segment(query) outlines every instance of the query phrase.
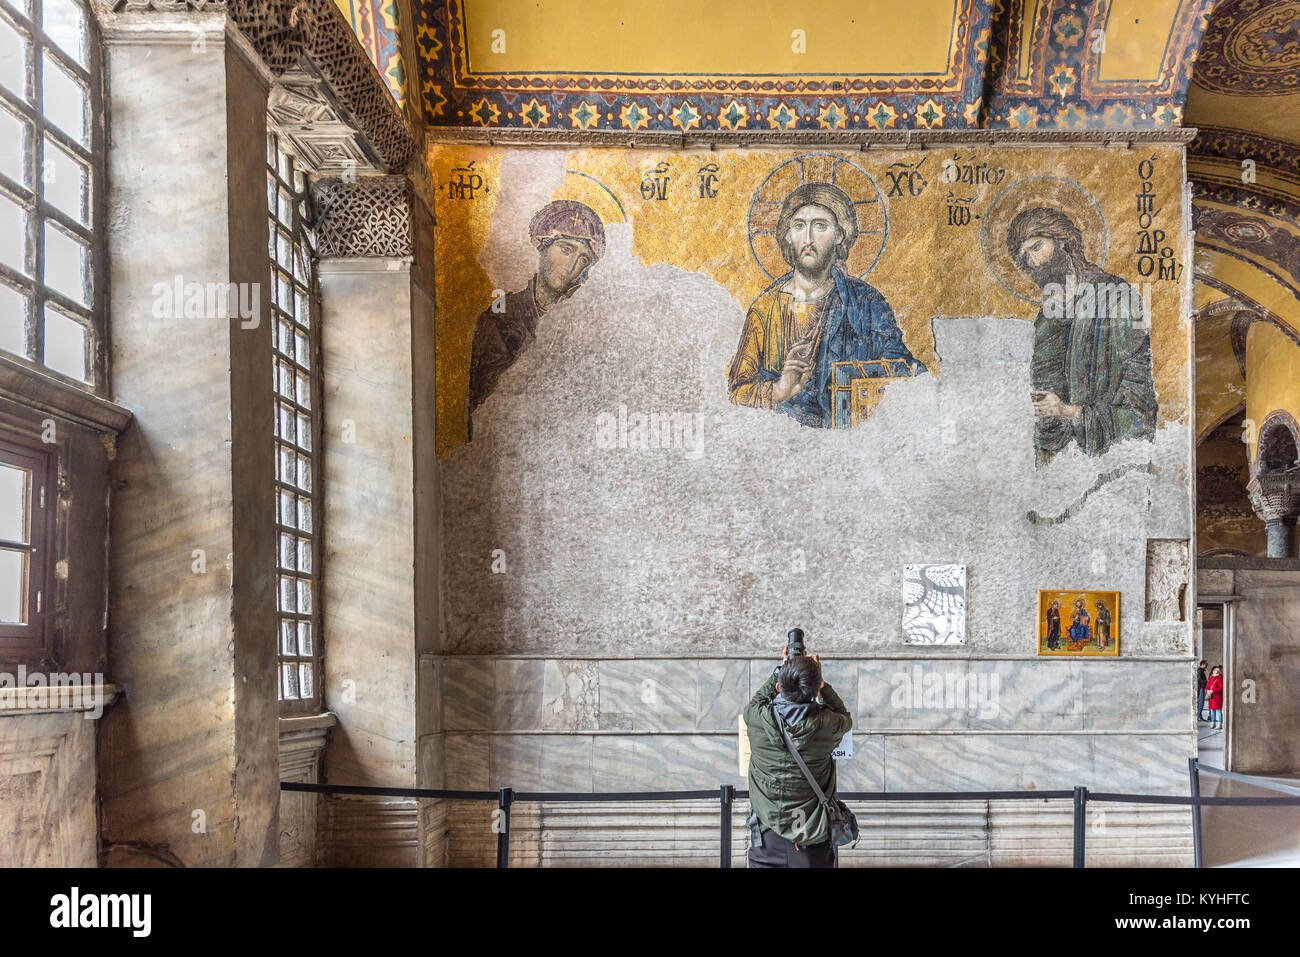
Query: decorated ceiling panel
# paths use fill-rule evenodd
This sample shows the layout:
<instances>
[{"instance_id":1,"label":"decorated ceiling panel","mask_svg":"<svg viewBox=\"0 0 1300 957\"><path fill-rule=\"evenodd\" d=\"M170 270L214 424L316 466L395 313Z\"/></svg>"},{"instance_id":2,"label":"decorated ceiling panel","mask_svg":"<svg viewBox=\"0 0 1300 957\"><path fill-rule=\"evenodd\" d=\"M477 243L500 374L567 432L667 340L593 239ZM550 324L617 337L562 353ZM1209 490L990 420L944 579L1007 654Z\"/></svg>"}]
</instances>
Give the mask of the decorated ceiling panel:
<instances>
[{"instance_id":1,"label":"decorated ceiling panel","mask_svg":"<svg viewBox=\"0 0 1300 957\"><path fill-rule=\"evenodd\" d=\"M895 5L857 0L830 0L798 6L776 0L720 0L705 6L685 0L661 0L650 5L629 0L546 0L526 5L494 0L429 0L418 7L421 74L427 120L436 125L618 131L768 130L974 126L976 121L988 34L989 4L978 0L915 0L905 14Z\"/></svg>"},{"instance_id":2,"label":"decorated ceiling panel","mask_svg":"<svg viewBox=\"0 0 1300 957\"><path fill-rule=\"evenodd\" d=\"M1187 105L1187 125L1248 131L1269 138L1300 143L1300 0L1223 0L1214 9L1198 53Z\"/></svg>"},{"instance_id":3,"label":"decorated ceiling panel","mask_svg":"<svg viewBox=\"0 0 1300 957\"><path fill-rule=\"evenodd\" d=\"M1258 195L1229 187L1208 188L1198 184L1193 211L1193 224L1199 246L1215 249L1260 269L1294 296L1300 309L1300 228L1296 224L1296 209L1289 204L1278 201L1262 201ZM1300 331L1300 317L1291 320Z\"/></svg>"},{"instance_id":4,"label":"decorated ceiling panel","mask_svg":"<svg viewBox=\"0 0 1300 957\"><path fill-rule=\"evenodd\" d=\"M720 0L704 6L689 0L535 0L421 0L415 9L420 89L427 121L436 126L579 131L655 132L886 129L1155 127L1180 125L1193 58L1212 0L912 0L905 9L884 0L824 0L795 6L781 0Z\"/></svg>"},{"instance_id":5,"label":"decorated ceiling panel","mask_svg":"<svg viewBox=\"0 0 1300 957\"><path fill-rule=\"evenodd\" d=\"M1300 205L1300 146L1247 131L1200 126L1196 137L1189 146L1188 177L1199 184L1245 191L1259 195L1259 202L1278 201L1285 204Z\"/></svg>"},{"instance_id":6,"label":"decorated ceiling panel","mask_svg":"<svg viewBox=\"0 0 1300 957\"><path fill-rule=\"evenodd\" d=\"M990 87L985 125L994 128L1144 128L1181 125L1192 65L1212 0L1097 0L1091 3L1074 0L999 0L994 12L994 35L989 67Z\"/></svg>"}]
</instances>

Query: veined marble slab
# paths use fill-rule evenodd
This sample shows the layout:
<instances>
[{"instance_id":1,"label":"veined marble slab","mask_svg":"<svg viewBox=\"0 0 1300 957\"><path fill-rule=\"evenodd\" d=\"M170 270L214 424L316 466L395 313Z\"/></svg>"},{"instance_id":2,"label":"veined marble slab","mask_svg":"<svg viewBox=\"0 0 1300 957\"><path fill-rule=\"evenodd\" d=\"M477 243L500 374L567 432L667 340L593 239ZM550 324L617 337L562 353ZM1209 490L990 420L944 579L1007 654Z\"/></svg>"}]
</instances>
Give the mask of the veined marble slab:
<instances>
[{"instance_id":1,"label":"veined marble slab","mask_svg":"<svg viewBox=\"0 0 1300 957\"><path fill-rule=\"evenodd\" d=\"M830 659L824 662L825 676L854 716L856 730L977 731L1062 731L1191 732L1189 663L1181 661L1106 659L981 659L925 658ZM447 731L528 731L734 732L738 716L776 664L764 659L632 659L577 660L452 658L443 663L444 720Z\"/></svg>"},{"instance_id":2,"label":"veined marble slab","mask_svg":"<svg viewBox=\"0 0 1300 957\"><path fill-rule=\"evenodd\" d=\"M1190 735L1100 735L966 735L916 734L885 736L885 777L887 789L897 791L1003 790L1062 790L1081 785L1097 790L1134 793L1179 794L1187 792L1187 758L1192 755L1194 743Z\"/></svg>"}]
</instances>

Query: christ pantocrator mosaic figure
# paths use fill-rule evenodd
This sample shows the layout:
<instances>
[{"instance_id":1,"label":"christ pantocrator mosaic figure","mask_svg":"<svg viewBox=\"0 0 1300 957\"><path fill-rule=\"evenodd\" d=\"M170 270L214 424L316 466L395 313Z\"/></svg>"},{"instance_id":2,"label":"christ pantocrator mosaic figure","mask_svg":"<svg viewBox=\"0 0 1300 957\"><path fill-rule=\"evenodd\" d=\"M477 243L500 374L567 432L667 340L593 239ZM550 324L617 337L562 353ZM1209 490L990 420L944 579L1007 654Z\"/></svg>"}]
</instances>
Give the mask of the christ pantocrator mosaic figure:
<instances>
[{"instance_id":1,"label":"christ pantocrator mosaic figure","mask_svg":"<svg viewBox=\"0 0 1300 957\"><path fill-rule=\"evenodd\" d=\"M906 346L891 307L878 289L846 272L844 264L859 234L854 202L842 189L828 182L807 182L790 192L783 202L775 233L789 271L778 278L756 298L748 310L740 341L728 372L729 398L735 404L780 411L812 427L831 427L836 420L832 392L835 363L902 360L913 376L926 370ZM866 375L889 375L889 368L882 363Z\"/></svg>"}]
</instances>

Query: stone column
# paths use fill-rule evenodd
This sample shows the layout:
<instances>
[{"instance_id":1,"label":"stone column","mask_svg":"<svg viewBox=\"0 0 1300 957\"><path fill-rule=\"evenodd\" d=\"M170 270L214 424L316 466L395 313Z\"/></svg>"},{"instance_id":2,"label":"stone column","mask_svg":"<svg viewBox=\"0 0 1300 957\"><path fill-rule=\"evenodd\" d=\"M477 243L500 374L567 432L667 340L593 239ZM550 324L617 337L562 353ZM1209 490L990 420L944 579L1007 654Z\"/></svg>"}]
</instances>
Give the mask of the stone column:
<instances>
[{"instance_id":1,"label":"stone column","mask_svg":"<svg viewBox=\"0 0 1300 957\"><path fill-rule=\"evenodd\" d=\"M324 754L324 781L341 784L441 787L441 739L435 692L438 642L437 485L434 440L431 219L404 176L364 176L354 180L324 179L313 183L320 259L325 511L323 522L324 695L326 707L340 717ZM414 866L423 862L441 863L439 802L329 798L323 809L323 864Z\"/></svg>"},{"instance_id":2,"label":"stone column","mask_svg":"<svg viewBox=\"0 0 1300 957\"><path fill-rule=\"evenodd\" d=\"M108 79L109 306L113 399L136 414L119 443L112 476L109 672L125 688L125 700L105 714L100 741L102 828L106 864L172 863L187 866L268 866L278 862L278 710L275 661L274 470L270 300L265 160L266 102L270 76L221 12L154 12L103 17ZM225 288L252 308L246 318L214 305L206 291ZM199 308L175 301L178 286L187 302L197 288Z\"/></svg>"},{"instance_id":3,"label":"stone column","mask_svg":"<svg viewBox=\"0 0 1300 957\"><path fill-rule=\"evenodd\" d=\"M1247 492L1254 511L1265 523L1267 546L1267 556L1271 558L1287 558L1296 556L1296 531L1297 517L1300 513L1300 473L1274 473L1264 472L1255 476L1247 485Z\"/></svg>"}]
</instances>

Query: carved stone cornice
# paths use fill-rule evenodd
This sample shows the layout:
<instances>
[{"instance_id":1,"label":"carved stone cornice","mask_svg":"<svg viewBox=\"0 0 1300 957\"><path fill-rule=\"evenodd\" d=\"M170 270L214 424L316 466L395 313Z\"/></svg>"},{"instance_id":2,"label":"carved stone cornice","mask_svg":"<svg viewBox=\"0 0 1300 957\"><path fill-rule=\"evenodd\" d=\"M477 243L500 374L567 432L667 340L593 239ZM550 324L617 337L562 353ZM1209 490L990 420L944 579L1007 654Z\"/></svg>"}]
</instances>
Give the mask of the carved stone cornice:
<instances>
[{"instance_id":1,"label":"carved stone cornice","mask_svg":"<svg viewBox=\"0 0 1300 957\"><path fill-rule=\"evenodd\" d=\"M312 189L318 257L323 258L364 257L396 258L414 255L413 198L409 181L403 176L364 176L351 181L332 178L313 180Z\"/></svg>"},{"instance_id":2,"label":"carved stone cornice","mask_svg":"<svg viewBox=\"0 0 1300 957\"><path fill-rule=\"evenodd\" d=\"M1300 470L1291 470L1284 472L1267 472L1255 475L1246 486L1247 495L1257 516L1266 523L1271 524L1295 519L1300 513Z\"/></svg>"},{"instance_id":3,"label":"carved stone cornice","mask_svg":"<svg viewBox=\"0 0 1300 957\"><path fill-rule=\"evenodd\" d=\"M415 151L415 139L409 125L334 0L94 0L102 14L171 14L225 12L275 77L285 79L288 87L301 86L304 81L318 83L322 98L330 104L339 120L355 131L357 141L367 163L387 172L404 172Z\"/></svg>"},{"instance_id":4,"label":"carved stone cornice","mask_svg":"<svg viewBox=\"0 0 1300 957\"><path fill-rule=\"evenodd\" d=\"M354 177L359 174L386 172L367 149L360 134L342 118L334 105L325 95L320 81L297 70L284 73L269 89L267 106L269 124L280 137L282 148L293 154L301 167L318 176Z\"/></svg>"}]
</instances>

